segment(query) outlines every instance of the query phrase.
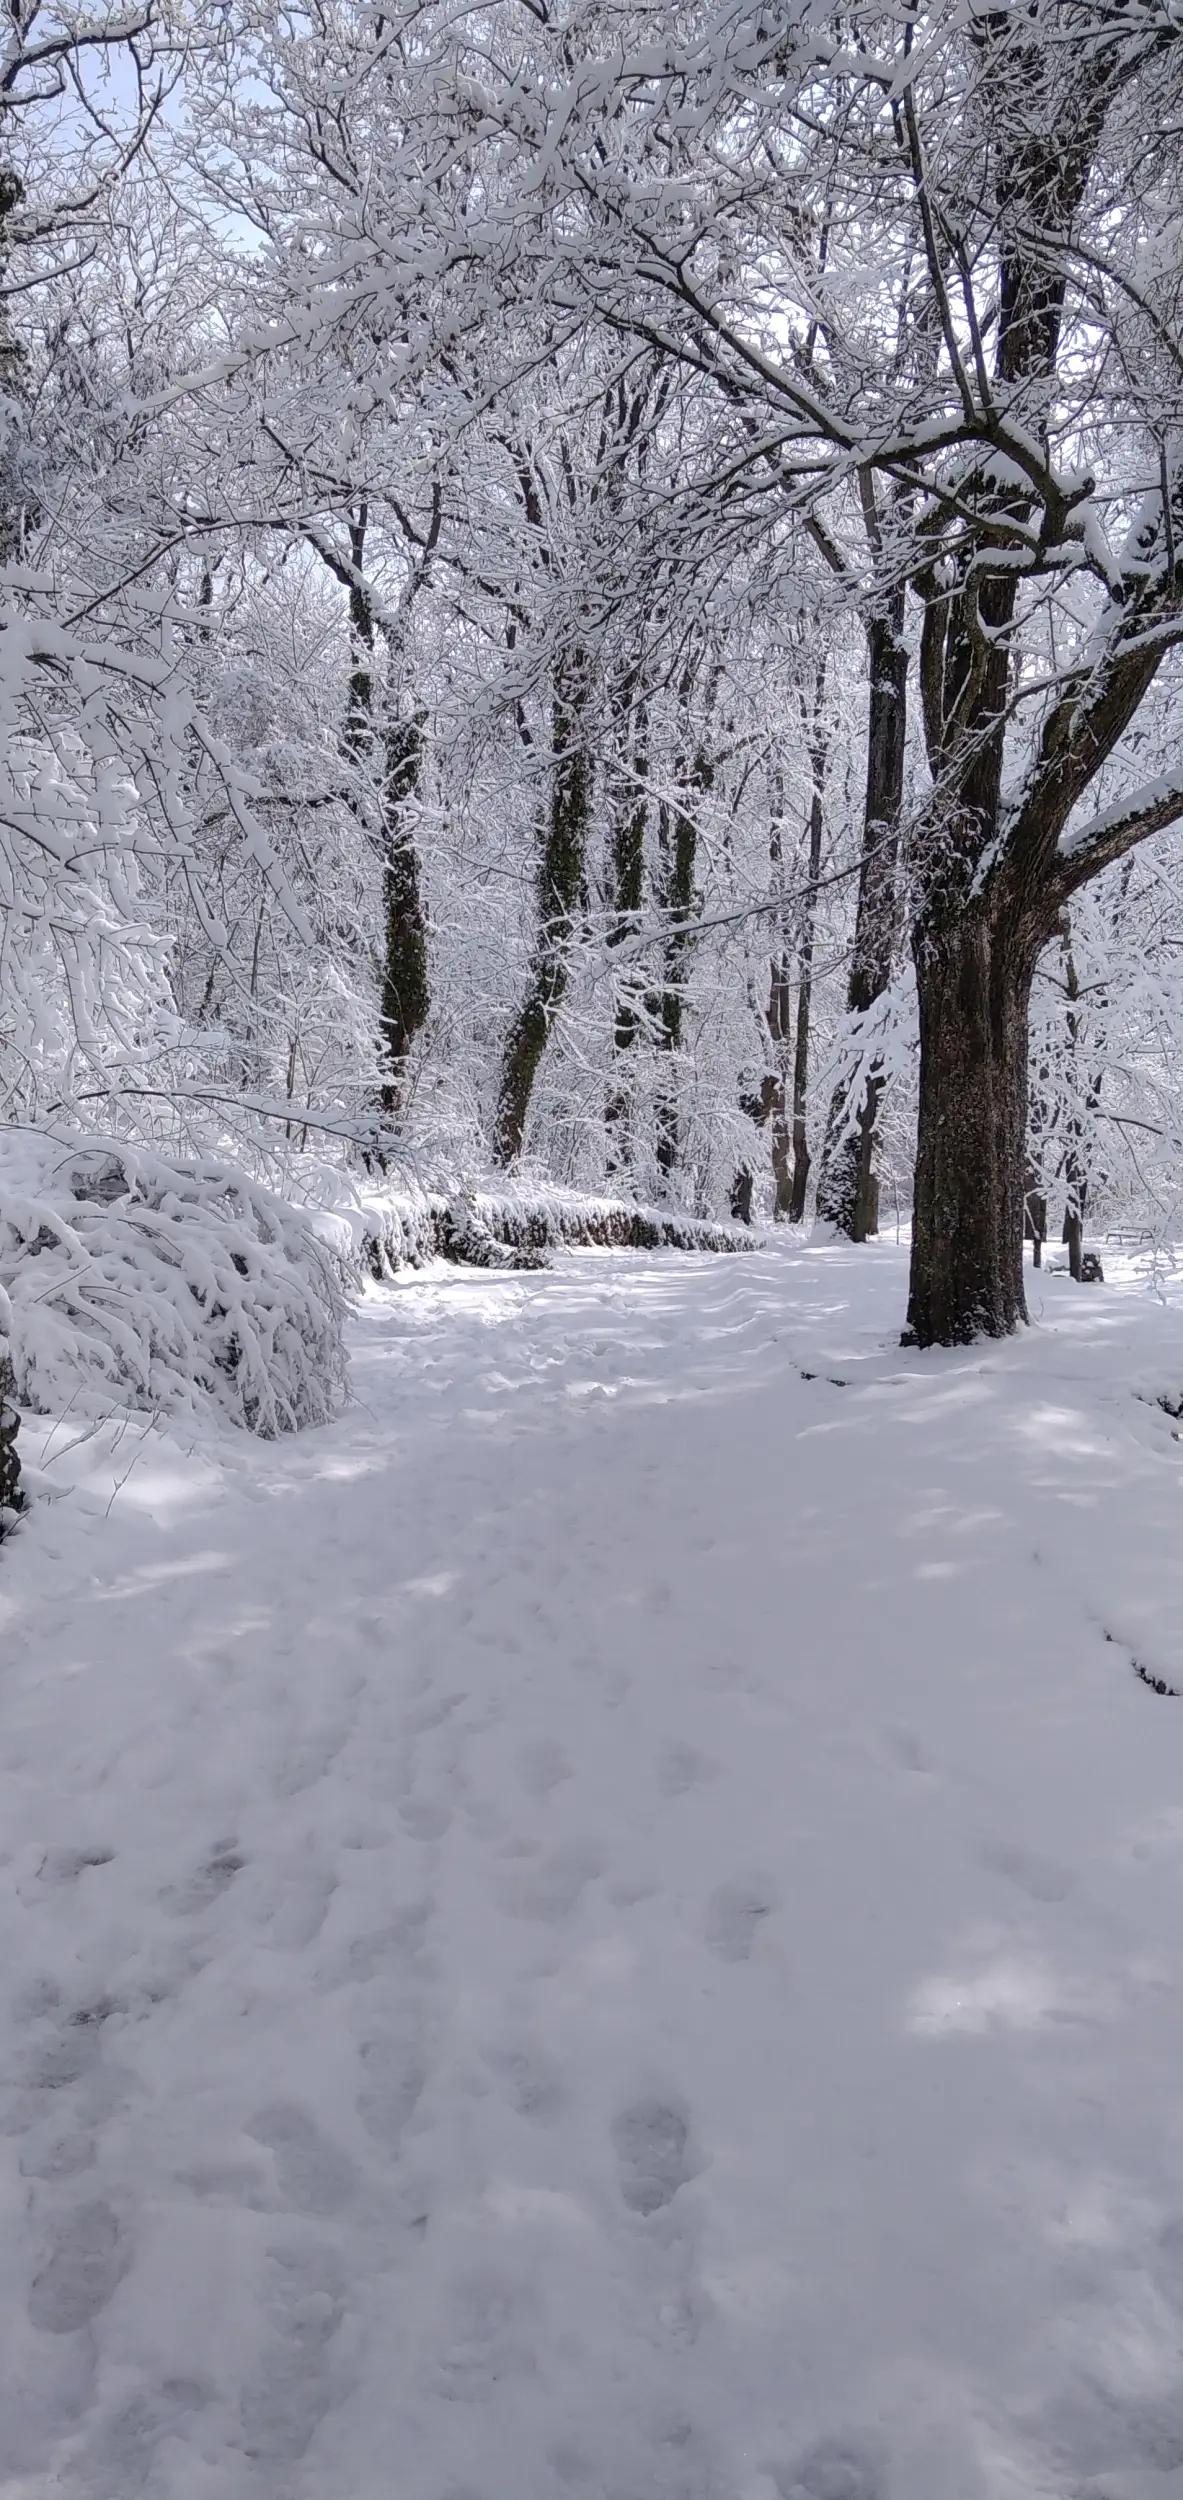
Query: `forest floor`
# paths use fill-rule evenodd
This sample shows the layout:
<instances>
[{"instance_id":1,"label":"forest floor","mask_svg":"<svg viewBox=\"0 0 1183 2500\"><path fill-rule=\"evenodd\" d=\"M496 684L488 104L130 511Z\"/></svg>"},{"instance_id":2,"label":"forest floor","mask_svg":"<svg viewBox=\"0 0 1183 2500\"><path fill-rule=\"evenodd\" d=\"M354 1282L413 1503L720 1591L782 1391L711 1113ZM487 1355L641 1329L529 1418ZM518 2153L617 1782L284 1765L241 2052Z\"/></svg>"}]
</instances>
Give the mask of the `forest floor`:
<instances>
[{"instance_id":1,"label":"forest floor","mask_svg":"<svg viewBox=\"0 0 1183 2500\"><path fill-rule=\"evenodd\" d=\"M1129 1271L1101 1289L1033 1279L1038 1325L1017 1343L925 1358L899 1350L903 1254L776 1245L745 1259L570 1255L542 1276L433 1275L370 1294L354 1325L356 1404L333 1426L288 1444L185 1451L157 1435L42 1433L43 1481L78 1489L37 1508L0 1568L0 2494L11 2500L1020 2500L1177 2500L1183 2493L1183 1707L1137 1680L1132 1661L1183 1688L1183 1446L1155 1394L1183 1392L1183 1308Z\"/></svg>"}]
</instances>

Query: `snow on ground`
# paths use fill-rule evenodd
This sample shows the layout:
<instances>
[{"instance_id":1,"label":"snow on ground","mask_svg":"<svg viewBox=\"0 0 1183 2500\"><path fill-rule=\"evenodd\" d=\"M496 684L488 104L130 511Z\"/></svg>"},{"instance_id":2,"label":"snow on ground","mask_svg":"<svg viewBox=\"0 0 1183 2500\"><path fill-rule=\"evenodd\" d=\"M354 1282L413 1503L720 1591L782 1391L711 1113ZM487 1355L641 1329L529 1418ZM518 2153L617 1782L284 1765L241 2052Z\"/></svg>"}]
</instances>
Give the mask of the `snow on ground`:
<instances>
[{"instance_id":1,"label":"snow on ground","mask_svg":"<svg viewBox=\"0 0 1183 2500\"><path fill-rule=\"evenodd\" d=\"M925 1357L900 1352L901 1254L776 1247L745 1260L573 1256L543 1276L416 1278L368 1298L357 1322L353 1411L295 1443L194 1458L152 1435L45 1450L45 1481L92 1474L91 1490L40 1508L0 1567L2 1890L0 1914L0 2494L8 2500L1064 2500L1179 2500L1183 2475L1183 1709L1135 1679L1131 1658L1183 1687L1183 1442L1137 1389L1183 1387L1183 1313L1143 1291L1035 1280L1043 1324L1007 1347Z\"/></svg>"}]
</instances>

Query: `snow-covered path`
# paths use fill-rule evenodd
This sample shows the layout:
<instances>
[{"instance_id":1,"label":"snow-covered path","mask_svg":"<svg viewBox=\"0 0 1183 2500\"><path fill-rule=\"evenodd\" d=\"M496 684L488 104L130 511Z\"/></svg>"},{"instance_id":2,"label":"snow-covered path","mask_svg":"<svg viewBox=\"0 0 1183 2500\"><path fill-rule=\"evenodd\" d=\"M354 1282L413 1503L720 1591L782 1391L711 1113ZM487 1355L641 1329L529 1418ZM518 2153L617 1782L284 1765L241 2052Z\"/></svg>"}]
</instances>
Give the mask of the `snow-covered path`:
<instances>
[{"instance_id":1,"label":"snow-covered path","mask_svg":"<svg viewBox=\"0 0 1183 2500\"><path fill-rule=\"evenodd\" d=\"M148 1442L106 1518L51 1505L6 1553L0 1580L0 2296L0 2492L5 2500L1003 2500L1179 2500L1183 2475L1183 1709L1136 1682L1130 1657L1183 1684L1182 1445L1132 1386L1183 1387L1183 1312L1047 1281L1045 1327L1014 1347L924 1360L898 1352L899 1256L773 1249L741 1261L574 1257L542 1277L417 1280L368 1300L357 1326L355 1408L332 1429L212 1465Z\"/></svg>"}]
</instances>

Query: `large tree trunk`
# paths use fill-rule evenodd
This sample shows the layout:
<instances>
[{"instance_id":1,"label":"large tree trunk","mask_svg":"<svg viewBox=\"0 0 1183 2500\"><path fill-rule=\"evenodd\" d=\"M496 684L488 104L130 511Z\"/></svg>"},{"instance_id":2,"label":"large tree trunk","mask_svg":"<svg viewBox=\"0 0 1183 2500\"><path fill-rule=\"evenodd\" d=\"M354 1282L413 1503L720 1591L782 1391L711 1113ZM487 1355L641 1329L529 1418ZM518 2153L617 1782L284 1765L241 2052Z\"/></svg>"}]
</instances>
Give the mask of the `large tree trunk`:
<instances>
[{"instance_id":1,"label":"large tree trunk","mask_svg":"<svg viewBox=\"0 0 1183 2500\"><path fill-rule=\"evenodd\" d=\"M1029 998L1035 952L1005 915L971 907L920 946L917 959L920 1023L920 1098L907 1340L920 1346L966 1344L981 1336L1004 1337L1025 1321L1023 1250Z\"/></svg>"},{"instance_id":2,"label":"large tree trunk","mask_svg":"<svg viewBox=\"0 0 1183 2500\"><path fill-rule=\"evenodd\" d=\"M959 475L959 514L947 516L943 555L912 578L924 606L918 677L935 804L912 862L913 940L920 1008L921 1089L908 1334L913 1342L955 1344L1009 1333L1025 1320L1022 1257L1027 1107L1028 1006L1034 963L1072 890L1157 825L1154 810L1111 852L1103 843L1077 877L1058 864L1058 842L1074 807L1127 729L1157 664L1146 645L1128 663L1096 661L1091 696L1070 681L1041 727L1038 763L1025 769L1025 796L1005 825L1002 795L1009 714L1021 677L1012 643L1019 584L1007 533L1031 533L1038 501L1017 469L996 473L986 406L981 476ZM1122 77L1120 45L1081 55L1070 98L1049 79L1050 52L1015 38L1008 16L982 17L983 105L999 132L994 164L997 253L995 368L1009 419L1043 440L1054 403L1071 239L1109 107ZM925 246L935 298L942 298L945 238L926 209ZM917 188L927 198L925 161L909 106L908 141ZM1172 580L1176 564L1164 517L1164 558ZM1153 532L1137 558L1143 579ZM1059 526L1045 502L1040 526Z\"/></svg>"},{"instance_id":3,"label":"large tree trunk","mask_svg":"<svg viewBox=\"0 0 1183 2500\"><path fill-rule=\"evenodd\" d=\"M900 590L868 624L869 706L863 846L847 1006L850 1017L866 1016L890 981L896 934L898 853L906 745L908 653L903 639L904 599ZM875 1134L884 1081L875 1066L837 1085L830 1107L817 1198L817 1215L856 1242L877 1230L877 1189L874 1167Z\"/></svg>"},{"instance_id":4,"label":"large tree trunk","mask_svg":"<svg viewBox=\"0 0 1183 2500\"><path fill-rule=\"evenodd\" d=\"M553 698L553 776L539 876L539 927L527 993L507 1036L503 1054L494 1141L495 1158L502 1166L514 1162L522 1150L535 1079L568 985L570 943L581 896L591 804L591 764L585 739L586 665L580 655L557 670Z\"/></svg>"}]
</instances>

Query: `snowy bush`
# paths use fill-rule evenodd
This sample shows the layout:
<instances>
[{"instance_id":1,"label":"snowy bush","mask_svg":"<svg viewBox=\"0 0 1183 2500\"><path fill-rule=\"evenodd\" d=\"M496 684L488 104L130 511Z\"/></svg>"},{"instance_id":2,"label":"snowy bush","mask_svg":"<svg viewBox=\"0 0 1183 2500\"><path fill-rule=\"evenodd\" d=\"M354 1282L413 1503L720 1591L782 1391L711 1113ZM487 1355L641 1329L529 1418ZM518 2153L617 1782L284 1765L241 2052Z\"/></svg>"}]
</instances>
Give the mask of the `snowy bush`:
<instances>
[{"instance_id":1,"label":"snowy bush","mask_svg":"<svg viewBox=\"0 0 1183 2500\"><path fill-rule=\"evenodd\" d=\"M334 1258L359 1284L366 1274L379 1279L437 1258L468 1265L528 1269L548 1265L547 1252L561 1248L670 1249L693 1252L742 1253L755 1247L752 1233L741 1227L542 1185L516 1188L370 1193L320 1214L313 1221Z\"/></svg>"},{"instance_id":2,"label":"snowy bush","mask_svg":"<svg viewBox=\"0 0 1183 2500\"><path fill-rule=\"evenodd\" d=\"M40 1412L104 1416L122 1405L196 1421L213 1408L228 1420L266 1438L329 1418L344 1393L343 1298L334 1262L302 1214L235 1168L205 1156L175 1164L154 1153L109 1139L8 1132L0 1140L0 1308L5 1290L16 1398Z\"/></svg>"}]
</instances>

